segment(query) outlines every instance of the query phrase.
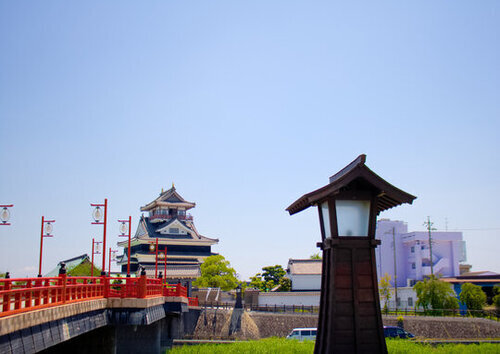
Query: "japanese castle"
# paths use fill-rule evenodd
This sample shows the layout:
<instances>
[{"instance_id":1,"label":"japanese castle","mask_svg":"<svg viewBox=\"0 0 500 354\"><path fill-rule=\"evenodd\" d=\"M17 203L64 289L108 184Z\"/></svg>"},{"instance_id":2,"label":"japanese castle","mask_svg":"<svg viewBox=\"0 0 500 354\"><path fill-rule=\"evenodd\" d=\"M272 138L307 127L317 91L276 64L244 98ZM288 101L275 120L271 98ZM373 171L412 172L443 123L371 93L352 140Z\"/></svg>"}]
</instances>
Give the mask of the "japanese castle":
<instances>
[{"instance_id":1,"label":"japanese castle","mask_svg":"<svg viewBox=\"0 0 500 354\"><path fill-rule=\"evenodd\" d=\"M211 251L211 246L217 244L219 240L206 237L199 234L193 222L193 217L186 212L195 207L195 203L184 200L177 192L173 184L171 189L161 192L158 198L147 204L139 209L147 214L141 216L135 236L131 240L131 273L138 273L144 267L148 276L154 276L156 255L154 246L158 238L158 254L167 254L166 265L166 280L170 283L182 283L190 286L191 282L201 275L200 265L207 256L215 255ZM128 239L117 243L124 249L124 254L117 258L117 264L121 266L122 274L127 274ZM164 260L158 258L158 274L164 271Z\"/></svg>"}]
</instances>

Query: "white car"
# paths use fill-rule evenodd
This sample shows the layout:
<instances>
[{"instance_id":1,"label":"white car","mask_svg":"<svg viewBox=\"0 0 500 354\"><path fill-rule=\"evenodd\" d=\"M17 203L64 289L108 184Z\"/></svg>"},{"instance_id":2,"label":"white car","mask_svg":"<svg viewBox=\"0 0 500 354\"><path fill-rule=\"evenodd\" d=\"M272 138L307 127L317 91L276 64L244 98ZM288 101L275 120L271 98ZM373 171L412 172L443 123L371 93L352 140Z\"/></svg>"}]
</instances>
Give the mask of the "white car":
<instances>
[{"instance_id":1,"label":"white car","mask_svg":"<svg viewBox=\"0 0 500 354\"><path fill-rule=\"evenodd\" d=\"M290 339L296 339L300 341L307 340L316 340L317 328L294 328L290 334L285 338Z\"/></svg>"}]
</instances>

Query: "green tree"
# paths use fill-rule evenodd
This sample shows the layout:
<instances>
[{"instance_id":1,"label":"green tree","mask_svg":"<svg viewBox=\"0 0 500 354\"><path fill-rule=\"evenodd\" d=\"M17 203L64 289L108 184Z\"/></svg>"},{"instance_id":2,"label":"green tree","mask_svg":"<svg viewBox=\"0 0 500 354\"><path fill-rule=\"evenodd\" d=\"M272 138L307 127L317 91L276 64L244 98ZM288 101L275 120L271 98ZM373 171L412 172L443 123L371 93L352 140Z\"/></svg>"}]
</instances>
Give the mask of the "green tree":
<instances>
[{"instance_id":1,"label":"green tree","mask_svg":"<svg viewBox=\"0 0 500 354\"><path fill-rule=\"evenodd\" d=\"M500 312L500 284L496 284L493 289L493 292L495 295L492 300L493 300L493 304L494 304L498 312Z\"/></svg>"},{"instance_id":2,"label":"green tree","mask_svg":"<svg viewBox=\"0 0 500 354\"><path fill-rule=\"evenodd\" d=\"M279 291L288 291L291 287L291 283L289 279L285 278L286 272L281 265L276 265L274 266L268 266L262 268L262 273L258 273L254 276L250 278L251 281L249 286L255 288L259 289L264 292L268 292L277 286L280 285Z\"/></svg>"},{"instance_id":3,"label":"green tree","mask_svg":"<svg viewBox=\"0 0 500 354\"><path fill-rule=\"evenodd\" d=\"M274 266L270 266L264 267L262 268L263 272L262 275L265 281L272 281L275 285L279 284L279 282L283 277L286 273L286 272L281 265L276 265Z\"/></svg>"},{"instance_id":4,"label":"green tree","mask_svg":"<svg viewBox=\"0 0 500 354\"><path fill-rule=\"evenodd\" d=\"M416 292L417 298L416 306L421 306L426 310L430 308L435 310L452 309L458 309L458 300L455 296L455 294L450 284L439 280L435 275L431 275L430 277L416 283L413 288Z\"/></svg>"},{"instance_id":5,"label":"green tree","mask_svg":"<svg viewBox=\"0 0 500 354\"><path fill-rule=\"evenodd\" d=\"M230 262L221 255L208 256L201 265L201 276L193 282L193 285L197 287L209 287L220 288L226 291L234 289L238 286L238 280L236 277L236 271L230 266Z\"/></svg>"},{"instance_id":6,"label":"green tree","mask_svg":"<svg viewBox=\"0 0 500 354\"><path fill-rule=\"evenodd\" d=\"M380 279L379 284L379 288L380 296L381 296L385 299L383 311L387 311L388 307L388 304L391 298L391 282L390 284L391 277L388 273L384 273L386 274Z\"/></svg>"},{"instance_id":7,"label":"green tree","mask_svg":"<svg viewBox=\"0 0 500 354\"><path fill-rule=\"evenodd\" d=\"M279 291L291 291L291 280L288 278L284 277L280 279L279 284L280 286Z\"/></svg>"},{"instance_id":8,"label":"green tree","mask_svg":"<svg viewBox=\"0 0 500 354\"><path fill-rule=\"evenodd\" d=\"M484 305L486 304L486 294L482 291L481 287L470 283L464 283L461 288L461 292L459 298L461 303L465 304L469 311L472 310L482 310Z\"/></svg>"},{"instance_id":9,"label":"green tree","mask_svg":"<svg viewBox=\"0 0 500 354\"><path fill-rule=\"evenodd\" d=\"M309 259L318 260L322 259L322 257L319 252L317 253L313 254L309 257L311 258Z\"/></svg>"}]
</instances>

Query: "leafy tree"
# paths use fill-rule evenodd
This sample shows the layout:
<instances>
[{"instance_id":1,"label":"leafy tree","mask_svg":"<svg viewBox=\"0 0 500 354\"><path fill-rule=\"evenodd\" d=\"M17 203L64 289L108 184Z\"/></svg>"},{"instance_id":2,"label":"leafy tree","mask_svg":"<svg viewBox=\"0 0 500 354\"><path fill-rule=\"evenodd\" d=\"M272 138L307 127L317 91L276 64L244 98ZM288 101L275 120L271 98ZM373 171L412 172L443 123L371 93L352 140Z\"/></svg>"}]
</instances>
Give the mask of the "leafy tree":
<instances>
[{"instance_id":1,"label":"leafy tree","mask_svg":"<svg viewBox=\"0 0 500 354\"><path fill-rule=\"evenodd\" d=\"M494 304L498 312L500 312L500 284L496 284L493 289L493 292L495 295L492 300L493 300L493 304Z\"/></svg>"},{"instance_id":2,"label":"leafy tree","mask_svg":"<svg viewBox=\"0 0 500 354\"><path fill-rule=\"evenodd\" d=\"M385 301L384 306L384 311L387 311L388 307L388 304L391 298L391 282L390 284L391 277L388 273L384 273L386 274L380 279L379 285L379 289L380 295L381 296L383 297Z\"/></svg>"},{"instance_id":3,"label":"leafy tree","mask_svg":"<svg viewBox=\"0 0 500 354\"><path fill-rule=\"evenodd\" d=\"M482 310L484 305L486 304L486 294L482 291L481 287L470 283L464 283L461 288L461 292L459 298L461 303L465 304L468 310Z\"/></svg>"},{"instance_id":4,"label":"leafy tree","mask_svg":"<svg viewBox=\"0 0 500 354\"><path fill-rule=\"evenodd\" d=\"M291 287L291 282L289 279L285 278L286 272L281 265L276 265L274 266L268 266L262 268L263 273L258 273L254 276L250 278L250 287L257 288L264 292L268 292L277 286L280 285L279 291L289 291Z\"/></svg>"},{"instance_id":5,"label":"leafy tree","mask_svg":"<svg viewBox=\"0 0 500 354\"><path fill-rule=\"evenodd\" d=\"M238 286L238 280L236 277L236 271L230 266L230 262L221 255L208 256L201 265L201 276L193 282L193 285L197 287L209 287L220 288L226 291L234 289Z\"/></svg>"},{"instance_id":6,"label":"leafy tree","mask_svg":"<svg viewBox=\"0 0 500 354\"><path fill-rule=\"evenodd\" d=\"M313 254L309 257L311 258L309 259L318 260L322 259L322 257L319 252L317 253Z\"/></svg>"},{"instance_id":7,"label":"leafy tree","mask_svg":"<svg viewBox=\"0 0 500 354\"><path fill-rule=\"evenodd\" d=\"M291 289L291 280L288 278L283 277L283 278L280 279L279 284L280 286L279 291L290 291Z\"/></svg>"},{"instance_id":8,"label":"leafy tree","mask_svg":"<svg viewBox=\"0 0 500 354\"><path fill-rule=\"evenodd\" d=\"M439 280L435 275L431 275L430 277L416 283L413 288L416 292L417 298L416 306L421 306L426 310L430 308L437 310L448 309L458 309L458 300L455 296L455 294L450 284Z\"/></svg>"},{"instance_id":9,"label":"leafy tree","mask_svg":"<svg viewBox=\"0 0 500 354\"><path fill-rule=\"evenodd\" d=\"M272 281L276 286L285 274L286 276L286 272L281 265L276 265L274 266L270 266L264 267L262 268L263 272L262 275L265 281Z\"/></svg>"}]
</instances>

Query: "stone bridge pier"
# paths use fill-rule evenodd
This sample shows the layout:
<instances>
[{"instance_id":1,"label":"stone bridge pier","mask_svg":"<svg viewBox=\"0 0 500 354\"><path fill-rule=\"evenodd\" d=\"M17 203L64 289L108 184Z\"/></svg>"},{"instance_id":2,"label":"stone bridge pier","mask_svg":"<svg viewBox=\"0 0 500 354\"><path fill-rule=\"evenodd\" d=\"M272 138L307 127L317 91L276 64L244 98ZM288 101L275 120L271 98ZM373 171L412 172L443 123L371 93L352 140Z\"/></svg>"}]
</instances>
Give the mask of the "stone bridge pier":
<instances>
[{"instance_id":1,"label":"stone bridge pier","mask_svg":"<svg viewBox=\"0 0 500 354\"><path fill-rule=\"evenodd\" d=\"M164 353L167 348L171 347L173 339L183 338L185 334L193 333L200 311L197 307L188 307L186 298L169 299L161 297L144 299L104 299L61 306L8 317L0 319L0 353L69 353L73 354L88 353Z\"/></svg>"}]
</instances>

